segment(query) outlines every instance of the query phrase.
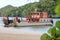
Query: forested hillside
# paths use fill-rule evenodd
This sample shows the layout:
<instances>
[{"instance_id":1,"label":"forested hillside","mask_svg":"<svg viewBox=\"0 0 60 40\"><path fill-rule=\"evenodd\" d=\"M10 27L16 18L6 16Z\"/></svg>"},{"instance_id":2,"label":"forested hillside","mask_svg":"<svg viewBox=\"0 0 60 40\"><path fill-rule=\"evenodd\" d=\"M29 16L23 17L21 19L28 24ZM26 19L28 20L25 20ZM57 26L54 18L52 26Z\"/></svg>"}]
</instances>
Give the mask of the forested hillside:
<instances>
[{"instance_id":1,"label":"forested hillside","mask_svg":"<svg viewBox=\"0 0 60 40\"><path fill-rule=\"evenodd\" d=\"M41 0L38 2L30 3L23 6L18 7L14 7L10 5L8 5L0 9L0 13L1 15L0 16L8 16L6 15L12 16L16 16L16 15L20 16L24 16L28 15L36 9L38 9L36 10L41 12L42 11L46 11L50 14L48 15L54 15L56 13L54 11L55 7L57 4L56 0Z\"/></svg>"}]
</instances>

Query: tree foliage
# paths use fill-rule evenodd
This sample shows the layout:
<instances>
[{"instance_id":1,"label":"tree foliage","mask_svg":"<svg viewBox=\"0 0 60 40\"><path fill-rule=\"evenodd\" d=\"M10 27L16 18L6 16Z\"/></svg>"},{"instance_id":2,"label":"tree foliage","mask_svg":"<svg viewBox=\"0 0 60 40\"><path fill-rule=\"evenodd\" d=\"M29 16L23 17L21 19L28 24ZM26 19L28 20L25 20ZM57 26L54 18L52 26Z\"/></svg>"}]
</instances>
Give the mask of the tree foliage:
<instances>
[{"instance_id":1,"label":"tree foliage","mask_svg":"<svg viewBox=\"0 0 60 40\"><path fill-rule=\"evenodd\" d=\"M53 27L48 30L48 34L46 34L46 33L41 36L41 40L60 40L60 26L59 23L60 25L60 21L57 21L55 26ZM59 25L59 26L58 26L58 25Z\"/></svg>"},{"instance_id":2,"label":"tree foliage","mask_svg":"<svg viewBox=\"0 0 60 40\"><path fill-rule=\"evenodd\" d=\"M44 34L41 36L41 40L51 40L51 38L48 34Z\"/></svg>"},{"instance_id":3,"label":"tree foliage","mask_svg":"<svg viewBox=\"0 0 60 40\"><path fill-rule=\"evenodd\" d=\"M41 4L37 6L39 6L40 9L41 7L41 11L48 11L50 15L51 15L55 14L54 10L56 3L56 1L52 0L40 0L39 4Z\"/></svg>"},{"instance_id":4,"label":"tree foliage","mask_svg":"<svg viewBox=\"0 0 60 40\"><path fill-rule=\"evenodd\" d=\"M42 11L46 11L50 14L48 15L54 15L55 14L54 9L57 2L55 1L57 0L41 0L38 2L30 3L23 6L18 7L14 7L10 5L4 7L0 9L0 14L3 14L1 15L0 16L5 15L3 16L11 15L9 16L14 16L18 15L19 16L24 16L28 15L36 9L38 9L36 10L41 12Z\"/></svg>"},{"instance_id":5,"label":"tree foliage","mask_svg":"<svg viewBox=\"0 0 60 40\"><path fill-rule=\"evenodd\" d=\"M54 10L56 14L56 15L60 16L60 0L57 0L57 4Z\"/></svg>"},{"instance_id":6,"label":"tree foliage","mask_svg":"<svg viewBox=\"0 0 60 40\"><path fill-rule=\"evenodd\" d=\"M60 21L57 21L56 23L56 27L60 29Z\"/></svg>"}]
</instances>

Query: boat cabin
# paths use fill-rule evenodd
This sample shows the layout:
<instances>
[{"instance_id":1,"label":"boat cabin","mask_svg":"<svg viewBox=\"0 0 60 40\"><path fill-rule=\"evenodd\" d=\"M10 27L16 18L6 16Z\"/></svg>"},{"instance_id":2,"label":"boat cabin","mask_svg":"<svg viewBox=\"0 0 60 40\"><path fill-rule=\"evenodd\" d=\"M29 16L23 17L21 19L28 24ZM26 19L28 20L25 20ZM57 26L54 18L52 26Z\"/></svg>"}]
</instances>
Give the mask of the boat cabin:
<instances>
[{"instance_id":1,"label":"boat cabin","mask_svg":"<svg viewBox=\"0 0 60 40\"><path fill-rule=\"evenodd\" d=\"M36 12L38 13L34 12L32 13L31 14L31 18L35 18L36 20L36 18L39 19L40 17L40 12Z\"/></svg>"},{"instance_id":2,"label":"boat cabin","mask_svg":"<svg viewBox=\"0 0 60 40\"><path fill-rule=\"evenodd\" d=\"M32 12L29 16L28 15L26 19L33 22L39 22L41 18L48 18L48 12Z\"/></svg>"}]
</instances>

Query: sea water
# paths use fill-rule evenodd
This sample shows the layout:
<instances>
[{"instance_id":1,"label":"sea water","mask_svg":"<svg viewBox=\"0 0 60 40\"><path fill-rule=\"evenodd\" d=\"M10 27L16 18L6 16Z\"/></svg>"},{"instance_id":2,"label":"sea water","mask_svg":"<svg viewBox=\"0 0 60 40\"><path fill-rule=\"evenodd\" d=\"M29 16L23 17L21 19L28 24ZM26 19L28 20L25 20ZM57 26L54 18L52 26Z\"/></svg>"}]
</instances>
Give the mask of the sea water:
<instances>
[{"instance_id":1,"label":"sea water","mask_svg":"<svg viewBox=\"0 0 60 40\"><path fill-rule=\"evenodd\" d=\"M39 34L48 33L46 32L50 29L49 28L53 27L51 26L36 26L32 27L9 27L11 28L15 29L13 28L18 29L23 32L28 31L26 32L33 33L41 33ZM0 17L0 27L1 27L5 28L2 20L2 17ZM55 25L56 21L60 20L60 19L53 19L53 26ZM12 19L12 17L9 18ZM23 19L25 19L24 17Z\"/></svg>"}]
</instances>

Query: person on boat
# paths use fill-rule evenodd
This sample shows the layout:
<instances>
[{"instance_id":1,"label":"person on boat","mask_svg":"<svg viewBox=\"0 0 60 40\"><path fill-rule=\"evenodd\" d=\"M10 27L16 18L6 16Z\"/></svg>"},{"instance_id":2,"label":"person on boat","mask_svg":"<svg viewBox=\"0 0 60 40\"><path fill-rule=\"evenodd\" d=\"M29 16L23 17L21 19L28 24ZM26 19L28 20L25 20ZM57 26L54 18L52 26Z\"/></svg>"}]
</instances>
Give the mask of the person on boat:
<instances>
[{"instance_id":1,"label":"person on boat","mask_svg":"<svg viewBox=\"0 0 60 40\"><path fill-rule=\"evenodd\" d=\"M10 24L9 18L9 14L7 17L8 24Z\"/></svg>"},{"instance_id":2,"label":"person on boat","mask_svg":"<svg viewBox=\"0 0 60 40\"><path fill-rule=\"evenodd\" d=\"M18 21L18 16L16 16L16 21Z\"/></svg>"},{"instance_id":3,"label":"person on boat","mask_svg":"<svg viewBox=\"0 0 60 40\"><path fill-rule=\"evenodd\" d=\"M17 15L16 18L16 20L19 24L20 22L20 18L19 20Z\"/></svg>"}]
</instances>

